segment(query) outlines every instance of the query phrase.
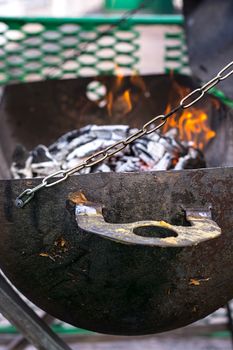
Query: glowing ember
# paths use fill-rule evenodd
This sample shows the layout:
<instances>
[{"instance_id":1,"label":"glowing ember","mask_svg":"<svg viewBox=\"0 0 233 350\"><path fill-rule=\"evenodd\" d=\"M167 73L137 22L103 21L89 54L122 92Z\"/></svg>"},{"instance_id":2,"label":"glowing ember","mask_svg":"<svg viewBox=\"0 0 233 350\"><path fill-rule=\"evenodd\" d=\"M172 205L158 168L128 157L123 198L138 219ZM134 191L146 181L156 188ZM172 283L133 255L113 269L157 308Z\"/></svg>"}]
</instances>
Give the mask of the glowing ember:
<instances>
[{"instance_id":1,"label":"glowing ember","mask_svg":"<svg viewBox=\"0 0 233 350\"><path fill-rule=\"evenodd\" d=\"M30 152L22 149L22 147L15 152L11 171L14 178L25 178L46 176L60 170L67 170L86 160L90 155L100 151L113 144L122 140L138 131L138 129L133 129L126 125L115 125L105 126L89 125L80 129L71 131L61 137L53 144L48 147L43 145L39 145ZM202 152L194 148L186 141L180 142L177 137L177 129L172 129L163 135L157 132L145 135L128 146L112 157L99 164L95 164L91 167L82 169L80 173L99 172L124 172L143 171L192 169L206 166Z\"/></svg>"},{"instance_id":2,"label":"glowing ember","mask_svg":"<svg viewBox=\"0 0 233 350\"><path fill-rule=\"evenodd\" d=\"M205 167L206 163L202 151L210 140L217 134L210 128L206 112L195 106L178 112L173 116L169 117L161 130L145 135L126 147L118 153L100 164L87 168L82 169L81 173L113 171L120 172L193 169ZM90 155L100 151L134 134L139 129L133 129L126 125L113 125L105 126L89 125L78 130L74 130L62 136L53 144L48 147L40 145L30 152L20 149L15 152L14 159L11 169L14 178L23 178L49 175L56 171L69 169L85 161ZM125 80L119 69L111 91L106 94L106 107L109 115L114 118L126 116L132 110L143 95L147 97L149 93L142 78L136 74ZM170 102L166 109L165 114L171 111L172 107L177 105L182 98L189 93L188 89L182 87L173 80L173 87L171 91Z\"/></svg>"}]
</instances>

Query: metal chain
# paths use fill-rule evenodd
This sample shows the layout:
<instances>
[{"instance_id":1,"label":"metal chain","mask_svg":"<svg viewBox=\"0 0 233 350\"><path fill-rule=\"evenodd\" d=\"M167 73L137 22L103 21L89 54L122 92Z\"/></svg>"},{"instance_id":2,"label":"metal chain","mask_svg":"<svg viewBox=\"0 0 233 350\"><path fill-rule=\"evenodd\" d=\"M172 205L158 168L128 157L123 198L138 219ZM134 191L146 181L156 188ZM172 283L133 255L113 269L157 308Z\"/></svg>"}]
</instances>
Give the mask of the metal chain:
<instances>
[{"instance_id":1,"label":"metal chain","mask_svg":"<svg viewBox=\"0 0 233 350\"><path fill-rule=\"evenodd\" d=\"M142 126L142 128L125 139L121 140L106 148L93 154L81 163L67 170L61 170L45 177L40 184L32 189L27 189L18 196L15 202L16 206L20 208L24 207L34 196L36 192L43 188L48 188L56 185L66 180L71 175L78 172L84 168L87 168L100 163L106 159L111 157L123 149L136 140L144 135L147 135L161 128L166 122L168 118L179 110L189 108L202 98L205 94L208 91L221 81L233 74L233 61L232 61L227 65L213 78L201 87L196 89L191 92L180 101L179 105L166 114L162 115L158 115Z\"/></svg>"}]
</instances>

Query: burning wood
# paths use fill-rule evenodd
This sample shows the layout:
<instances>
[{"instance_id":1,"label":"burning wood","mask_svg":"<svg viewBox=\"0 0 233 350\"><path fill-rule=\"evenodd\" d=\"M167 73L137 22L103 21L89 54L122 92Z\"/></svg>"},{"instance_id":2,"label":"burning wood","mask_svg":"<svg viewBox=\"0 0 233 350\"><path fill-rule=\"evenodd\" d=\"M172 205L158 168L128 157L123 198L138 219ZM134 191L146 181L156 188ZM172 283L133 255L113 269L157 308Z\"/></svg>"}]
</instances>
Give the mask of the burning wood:
<instances>
[{"instance_id":1,"label":"burning wood","mask_svg":"<svg viewBox=\"0 0 233 350\"><path fill-rule=\"evenodd\" d=\"M22 146L18 146L14 154L11 170L13 178L19 178L42 177L49 175L59 170L66 170L85 160L88 156L113 144L133 134L138 129L133 129L126 125L117 125L105 126L89 125L78 130L74 130L65 134L54 143L48 147L40 144L28 153ZM82 170L81 173L98 172L131 172L135 171L174 170L205 167L206 166L203 154L199 149L195 148L193 142L189 141L180 141L178 138L178 129L172 128L163 135L158 132L146 135L130 144L123 150L100 164Z\"/></svg>"}]
</instances>

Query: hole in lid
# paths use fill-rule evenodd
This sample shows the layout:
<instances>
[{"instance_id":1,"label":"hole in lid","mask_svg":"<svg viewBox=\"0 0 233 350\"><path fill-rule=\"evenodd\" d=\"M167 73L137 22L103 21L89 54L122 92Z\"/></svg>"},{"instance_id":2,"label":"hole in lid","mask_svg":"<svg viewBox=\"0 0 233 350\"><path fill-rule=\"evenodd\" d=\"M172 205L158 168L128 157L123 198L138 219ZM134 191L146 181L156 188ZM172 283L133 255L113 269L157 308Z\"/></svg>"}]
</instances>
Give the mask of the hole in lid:
<instances>
[{"instance_id":1,"label":"hole in lid","mask_svg":"<svg viewBox=\"0 0 233 350\"><path fill-rule=\"evenodd\" d=\"M116 61L115 59L117 65L122 66L130 66L134 64L136 60L137 59L133 56L132 56L125 54L119 54L118 56L117 54Z\"/></svg>"},{"instance_id":2,"label":"hole in lid","mask_svg":"<svg viewBox=\"0 0 233 350\"><path fill-rule=\"evenodd\" d=\"M0 83L3 84L1 83L5 83L9 80L9 76L6 74L2 72L0 74Z\"/></svg>"},{"instance_id":3,"label":"hole in lid","mask_svg":"<svg viewBox=\"0 0 233 350\"><path fill-rule=\"evenodd\" d=\"M55 55L47 55L42 58L44 59L42 59L44 64L50 66L57 66L61 64L62 62L61 58Z\"/></svg>"},{"instance_id":4,"label":"hole in lid","mask_svg":"<svg viewBox=\"0 0 233 350\"><path fill-rule=\"evenodd\" d=\"M45 67L42 69L42 73L45 78L59 78L62 74L62 70L57 67Z\"/></svg>"},{"instance_id":5,"label":"hole in lid","mask_svg":"<svg viewBox=\"0 0 233 350\"><path fill-rule=\"evenodd\" d=\"M85 77L96 76L98 74L97 70L93 67L84 67L80 68L80 69L78 73L79 76Z\"/></svg>"},{"instance_id":6,"label":"hole in lid","mask_svg":"<svg viewBox=\"0 0 233 350\"><path fill-rule=\"evenodd\" d=\"M23 48L22 45L18 44L20 43L12 42L8 42L5 46L5 48L6 52L10 53L14 53L18 52L17 53L21 52Z\"/></svg>"},{"instance_id":7,"label":"hole in lid","mask_svg":"<svg viewBox=\"0 0 233 350\"><path fill-rule=\"evenodd\" d=\"M11 77L11 78L15 79L13 78L21 78L23 76L24 72L21 68L10 68L8 71L8 72Z\"/></svg>"},{"instance_id":8,"label":"hole in lid","mask_svg":"<svg viewBox=\"0 0 233 350\"><path fill-rule=\"evenodd\" d=\"M116 39L130 41L138 37L138 32L134 31L130 30L132 31L117 30L119 31L116 31L115 36L118 38Z\"/></svg>"},{"instance_id":9,"label":"hole in lid","mask_svg":"<svg viewBox=\"0 0 233 350\"><path fill-rule=\"evenodd\" d=\"M175 60L170 61L166 60L166 68L172 69L176 70L174 69L179 69L181 65L182 64L178 61L173 61Z\"/></svg>"},{"instance_id":10,"label":"hole in lid","mask_svg":"<svg viewBox=\"0 0 233 350\"><path fill-rule=\"evenodd\" d=\"M23 80L26 81L30 82L33 81L38 81L42 80L42 76L38 74L34 73L29 73L31 74L26 74Z\"/></svg>"},{"instance_id":11,"label":"hole in lid","mask_svg":"<svg viewBox=\"0 0 233 350\"><path fill-rule=\"evenodd\" d=\"M75 34L79 31L80 27L79 25L73 24L65 24L61 26L60 25L59 30L65 35Z\"/></svg>"},{"instance_id":12,"label":"hole in lid","mask_svg":"<svg viewBox=\"0 0 233 350\"><path fill-rule=\"evenodd\" d=\"M169 58L174 59L180 59L181 57L181 51L179 50L168 50L170 51L166 51L166 58L169 59Z\"/></svg>"},{"instance_id":13,"label":"hole in lid","mask_svg":"<svg viewBox=\"0 0 233 350\"><path fill-rule=\"evenodd\" d=\"M79 64L80 63L82 65L87 66L91 66L96 64L97 60L98 59L94 56L90 54L83 54L78 57Z\"/></svg>"},{"instance_id":14,"label":"hole in lid","mask_svg":"<svg viewBox=\"0 0 233 350\"><path fill-rule=\"evenodd\" d=\"M98 45L101 47L105 48L109 47L111 48L116 42L116 38L115 40L114 36L108 35L106 35L104 36L99 39L98 40Z\"/></svg>"},{"instance_id":15,"label":"hole in lid","mask_svg":"<svg viewBox=\"0 0 233 350\"><path fill-rule=\"evenodd\" d=\"M42 36L43 38L48 41L55 41L60 39L61 38L61 34L57 31L50 30L46 31L42 34Z\"/></svg>"},{"instance_id":16,"label":"hole in lid","mask_svg":"<svg viewBox=\"0 0 233 350\"><path fill-rule=\"evenodd\" d=\"M73 72L66 72L68 73L64 73L62 77L64 79L70 79L77 78L77 74Z\"/></svg>"},{"instance_id":17,"label":"hole in lid","mask_svg":"<svg viewBox=\"0 0 233 350\"><path fill-rule=\"evenodd\" d=\"M23 58L18 55L11 55L7 57L7 63L13 66L18 66L23 64L24 62Z\"/></svg>"},{"instance_id":18,"label":"hole in lid","mask_svg":"<svg viewBox=\"0 0 233 350\"><path fill-rule=\"evenodd\" d=\"M4 46L6 44L7 40L4 36L0 35L0 46Z\"/></svg>"},{"instance_id":19,"label":"hole in lid","mask_svg":"<svg viewBox=\"0 0 233 350\"><path fill-rule=\"evenodd\" d=\"M113 49L109 48L103 48L105 49L100 49L96 54L99 59L109 59L107 60L113 59L115 55L115 51Z\"/></svg>"},{"instance_id":20,"label":"hole in lid","mask_svg":"<svg viewBox=\"0 0 233 350\"><path fill-rule=\"evenodd\" d=\"M0 48L0 59L1 59L5 58L6 54L4 50L5 49Z\"/></svg>"},{"instance_id":21,"label":"hole in lid","mask_svg":"<svg viewBox=\"0 0 233 350\"><path fill-rule=\"evenodd\" d=\"M174 38L176 39L166 39L165 48L167 50L169 50L174 47L178 47L182 45L182 44L180 40L181 39Z\"/></svg>"},{"instance_id":22,"label":"hole in lid","mask_svg":"<svg viewBox=\"0 0 233 350\"><path fill-rule=\"evenodd\" d=\"M61 52L61 56L65 59L71 59L76 58L77 55L75 50L71 49L65 49Z\"/></svg>"},{"instance_id":23,"label":"hole in lid","mask_svg":"<svg viewBox=\"0 0 233 350\"><path fill-rule=\"evenodd\" d=\"M127 54L133 53L137 50L137 46L134 44L125 42L121 42L117 44L116 43L115 48L118 53Z\"/></svg>"},{"instance_id":24,"label":"hole in lid","mask_svg":"<svg viewBox=\"0 0 233 350\"><path fill-rule=\"evenodd\" d=\"M10 30L6 32L5 35L8 40L15 41L19 41L25 38L25 36L21 31L17 30Z\"/></svg>"},{"instance_id":25,"label":"hole in lid","mask_svg":"<svg viewBox=\"0 0 233 350\"><path fill-rule=\"evenodd\" d=\"M173 237L177 237L178 235L176 232L167 228L153 225L149 225L147 226L140 226L133 229L133 233L139 236L145 237L162 238Z\"/></svg>"},{"instance_id":26,"label":"hole in lid","mask_svg":"<svg viewBox=\"0 0 233 350\"><path fill-rule=\"evenodd\" d=\"M60 46L54 43L46 43L42 45L42 49L44 52L51 53L59 53L60 49Z\"/></svg>"},{"instance_id":27,"label":"hole in lid","mask_svg":"<svg viewBox=\"0 0 233 350\"><path fill-rule=\"evenodd\" d=\"M25 24L22 28L23 31L28 34L38 34L40 33L44 30L44 26L40 23L29 23Z\"/></svg>"},{"instance_id":28,"label":"hole in lid","mask_svg":"<svg viewBox=\"0 0 233 350\"><path fill-rule=\"evenodd\" d=\"M96 32L92 31L83 31L79 33L79 38L84 41L90 41L95 40L97 36Z\"/></svg>"},{"instance_id":29,"label":"hole in lid","mask_svg":"<svg viewBox=\"0 0 233 350\"><path fill-rule=\"evenodd\" d=\"M63 69L67 71L76 71L78 69L79 65L76 61L72 60L67 60L62 66Z\"/></svg>"},{"instance_id":30,"label":"hole in lid","mask_svg":"<svg viewBox=\"0 0 233 350\"><path fill-rule=\"evenodd\" d=\"M40 70L41 66L42 66L41 63L32 61L33 62L29 62L25 63L24 68L25 66L26 71L30 71L31 72Z\"/></svg>"},{"instance_id":31,"label":"hole in lid","mask_svg":"<svg viewBox=\"0 0 233 350\"><path fill-rule=\"evenodd\" d=\"M3 33L7 31L8 27L8 25L6 23L2 22L0 22L0 33Z\"/></svg>"},{"instance_id":32,"label":"hole in lid","mask_svg":"<svg viewBox=\"0 0 233 350\"><path fill-rule=\"evenodd\" d=\"M41 51L37 49L27 49L23 52L23 56L27 59L29 60L33 59L37 59L41 57L42 55Z\"/></svg>"},{"instance_id":33,"label":"hole in lid","mask_svg":"<svg viewBox=\"0 0 233 350\"><path fill-rule=\"evenodd\" d=\"M41 45L43 41L42 40L40 37L30 37L24 40L24 42L25 46L32 47L37 47Z\"/></svg>"},{"instance_id":34,"label":"hole in lid","mask_svg":"<svg viewBox=\"0 0 233 350\"><path fill-rule=\"evenodd\" d=\"M105 74L112 74L114 71L115 67L115 63L111 61L106 61L108 60L97 63L96 67L100 73Z\"/></svg>"},{"instance_id":35,"label":"hole in lid","mask_svg":"<svg viewBox=\"0 0 233 350\"><path fill-rule=\"evenodd\" d=\"M89 43L86 44L85 42L85 44L82 48L82 45L80 45L80 51L85 51L85 53L91 53L95 54L96 50L97 52L98 47L96 43L92 43L93 42Z\"/></svg>"},{"instance_id":36,"label":"hole in lid","mask_svg":"<svg viewBox=\"0 0 233 350\"><path fill-rule=\"evenodd\" d=\"M63 38L60 42L63 47L68 48L72 48L77 46L78 42L77 38L76 38L72 36L67 36Z\"/></svg>"}]
</instances>

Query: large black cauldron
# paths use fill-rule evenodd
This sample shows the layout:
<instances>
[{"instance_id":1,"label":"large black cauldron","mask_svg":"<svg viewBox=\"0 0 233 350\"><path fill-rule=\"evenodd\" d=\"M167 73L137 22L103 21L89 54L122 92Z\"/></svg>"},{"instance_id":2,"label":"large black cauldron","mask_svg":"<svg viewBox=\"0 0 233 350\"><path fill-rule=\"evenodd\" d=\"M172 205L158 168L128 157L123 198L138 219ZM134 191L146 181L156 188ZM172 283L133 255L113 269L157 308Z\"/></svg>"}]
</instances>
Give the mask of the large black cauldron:
<instances>
[{"instance_id":1,"label":"large black cauldron","mask_svg":"<svg viewBox=\"0 0 233 350\"><path fill-rule=\"evenodd\" d=\"M217 131L217 136L205 151L209 167L205 169L161 172L121 174L108 173L74 176L58 186L38 192L33 200L24 209L17 209L13 203L20 192L39 183L40 179L16 180L1 180L0 185L0 266L17 288L36 304L55 316L77 326L104 333L135 335L159 332L186 325L207 315L226 303L233 295L232 271L233 183L232 152L232 112L208 95L199 105L205 106L210 116L211 127ZM193 83L188 77L146 76L145 82L150 95L142 95L132 112L117 121L108 117L105 109L86 99L86 86L92 79L83 79L34 83L5 87L0 107L0 127L2 151L9 165L12 148L18 141L31 148L40 142L49 143L68 130L91 123L103 124L126 123L135 126L140 126L154 115L163 112L174 83L193 88ZM98 78L110 90L115 77ZM125 84L130 86L130 79L126 79Z\"/></svg>"}]
</instances>

